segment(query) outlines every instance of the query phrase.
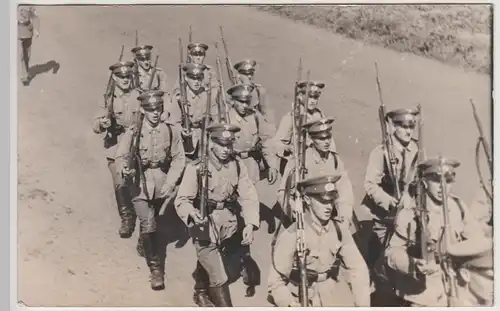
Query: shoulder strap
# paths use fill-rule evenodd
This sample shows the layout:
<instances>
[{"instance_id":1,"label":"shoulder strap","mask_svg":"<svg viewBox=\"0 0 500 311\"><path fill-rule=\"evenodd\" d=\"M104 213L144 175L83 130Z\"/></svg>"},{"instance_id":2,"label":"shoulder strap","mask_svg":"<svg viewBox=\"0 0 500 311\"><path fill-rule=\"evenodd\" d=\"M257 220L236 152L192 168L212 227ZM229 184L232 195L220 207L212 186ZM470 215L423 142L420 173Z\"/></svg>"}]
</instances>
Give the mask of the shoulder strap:
<instances>
[{"instance_id":1,"label":"shoulder strap","mask_svg":"<svg viewBox=\"0 0 500 311\"><path fill-rule=\"evenodd\" d=\"M462 203L462 202L458 197L452 196L451 196L454 201L455 201L459 208L461 213L461 219L464 220L465 216L465 208Z\"/></svg>"},{"instance_id":2,"label":"shoulder strap","mask_svg":"<svg viewBox=\"0 0 500 311\"><path fill-rule=\"evenodd\" d=\"M338 158L335 152L330 151L330 154L332 154L334 161L335 165L335 169L339 168L338 167L339 162L338 164Z\"/></svg>"},{"instance_id":3,"label":"shoulder strap","mask_svg":"<svg viewBox=\"0 0 500 311\"><path fill-rule=\"evenodd\" d=\"M341 229L337 220L333 220L333 223L335 227L336 231L339 241L340 242L342 242L343 238L341 237L343 237Z\"/></svg>"},{"instance_id":4,"label":"shoulder strap","mask_svg":"<svg viewBox=\"0 0 500 311\"><path fill-rule=\"evenodd\" d=\"M260 130L259 132L259 118L255 112L254 113L254 118L256 125L257 130L257 134L259 134Z\"/></svg>"},{"instance_id":5,"label":"shoulder strap","mask_svg":"<svg viewBox=\"0 0 500 311\"><path fill-rule=\"evenodd\" d=\"M235 159L235 161L237 172L237 177L239 181L241 169L240 165L239 160Z\"/></svg>"}]
</instances>

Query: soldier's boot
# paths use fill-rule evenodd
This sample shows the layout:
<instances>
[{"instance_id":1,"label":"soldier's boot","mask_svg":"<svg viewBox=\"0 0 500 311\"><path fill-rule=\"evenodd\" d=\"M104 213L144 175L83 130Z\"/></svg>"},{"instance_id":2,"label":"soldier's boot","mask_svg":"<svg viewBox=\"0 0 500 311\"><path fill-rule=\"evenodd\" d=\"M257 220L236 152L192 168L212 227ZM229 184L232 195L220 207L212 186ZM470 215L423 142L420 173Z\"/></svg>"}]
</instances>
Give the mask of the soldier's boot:
<instances>
[{"instance_id":1,"label":"soldier's boot","mask_svg":"<svg viewBox=\"0 0 500 311\"><path fill-rule=\"evenodd\" d=\"M116 203L117 201L118 210L121 220L121 225L119 230L119 234L121 238L130 238L132 235L135 228L136 219L136 215L134 210L130 203L127 199L127 195L124 189L118 189L115 191Z\"/></svg>"},{"instance_id":2,"label":"soldier's boot","mask_svg":"<svg viewBox=\"0 0 500 311\"><path fill-rule=\"evenodd\" d=\"M143 243L144 253L148 267L150 268L150 282L152 290L161 290L165 288L164 279L164 271L163 266L161 263L160 257L158 254L158 247L156 239L157 233L153 232L154 233L149 233L141 234Z\"/></svg>"},{"instance_id":3,"label":"soldier's boot","mask_svg":"<svg viewBox=\"0 0 500 311\"><path fill-rule=\"evenodd\" d=\"M194 288L193 301L200 307L214 307L214 305L210 298L210 295L208 291L209 283L209 279L207 271L202 267L198 260L197 265L193 275L195 282Z\"/></svg>"},{"instance_id":4,"label":"soldier's boot","mask_svg":"<svg viewBox=\"0 0 500 311\"><path fill-rule=\"evenodd\" d=\"M225 285L217 287L211 287L209 288L210 296L213 302L216 307L233 307L230 295L229 286L228 288L227 282Z\"/></svg>"}]
</instances>

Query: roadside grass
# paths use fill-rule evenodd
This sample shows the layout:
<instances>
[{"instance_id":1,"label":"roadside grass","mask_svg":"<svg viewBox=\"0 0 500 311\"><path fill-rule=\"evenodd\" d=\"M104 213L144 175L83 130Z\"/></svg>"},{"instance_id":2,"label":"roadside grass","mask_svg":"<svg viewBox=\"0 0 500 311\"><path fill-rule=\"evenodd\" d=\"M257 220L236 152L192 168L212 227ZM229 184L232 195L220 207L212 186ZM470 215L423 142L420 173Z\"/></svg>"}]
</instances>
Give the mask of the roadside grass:
<instances>
[{"instance_id":1,"label":"roadside grass","mask_svg":"<svg viewBox=\"0 0 500 311\"><path fill-rule=\"evenodd\" d=\"M488 5L338 5L323 6L319 5L284 6L280 5L254 6L257 10L273 13L290 19L307 23L355 39L404 52L408 52L442 61L446 63L472 69L482 73L489 73L491 68L491 45L492 7Z\"/></svg>"}]
</instances>

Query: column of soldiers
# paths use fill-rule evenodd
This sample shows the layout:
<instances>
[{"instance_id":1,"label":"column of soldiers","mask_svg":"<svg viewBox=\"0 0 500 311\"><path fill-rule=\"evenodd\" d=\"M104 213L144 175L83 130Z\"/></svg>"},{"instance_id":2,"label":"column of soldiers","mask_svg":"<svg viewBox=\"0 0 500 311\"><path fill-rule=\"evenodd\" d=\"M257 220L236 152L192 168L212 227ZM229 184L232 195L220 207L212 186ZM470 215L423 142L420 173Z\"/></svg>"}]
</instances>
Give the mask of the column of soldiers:
<instances>
[{"instance_id":1,"label":"column of soldiers","mask_svg":"<svg viewBox=\"0 0 500 311\"><path fill-rule=\"evenodd\" d=\"M259 199L255 184L263 179L273 185L282 174L277 199L284 213L273 240L268 281L269 301L278 306L370 306L376 293L394 302L401 306L469 306L491 305L493 297L492 274L492 237L486 233L493 222L479 219L451 190L458 162L447 157L424 158L421 133L422 109L396 109L386 112L382 103L380 113L384 143L374 149L370 155L364 183L365 195L360 207L355 206L351 181L335 145L332 118L325 116L318 106L325 84L308 78L295 83L292 111L284 116L276 130L264 87L252 81L257 63L249 58L231 65L224 40L230 87L224 88L219 58L215 70L204 63L208 47L205 43L190 43L187 47L187 62L179 64L179 78L171 93L166 90L167 76L151 59L152 45L140 45L131 50L134 62L120 61L110 67L110 81L93 127L96 133L105 133L106 156L113 183L121 224L118 234L123 238L131 238L138 217L140 225L138 253L145 258L150 271L150 284L153 291L165 288L165 263L160 252L155 218L171 204L188 229L196 252L197 262L194 268L194 302L201 307L232 307L229 283L240 275L248 287L247 295L253 295L255 286L260 285L260 271L250 252L254 232L260 226ZM229 258L236 258L237 267L228 267ZM346 297L351 297L351 304L346 304ZM414 135L418 126L418 140Z\"/></svg>"}]
</instances>

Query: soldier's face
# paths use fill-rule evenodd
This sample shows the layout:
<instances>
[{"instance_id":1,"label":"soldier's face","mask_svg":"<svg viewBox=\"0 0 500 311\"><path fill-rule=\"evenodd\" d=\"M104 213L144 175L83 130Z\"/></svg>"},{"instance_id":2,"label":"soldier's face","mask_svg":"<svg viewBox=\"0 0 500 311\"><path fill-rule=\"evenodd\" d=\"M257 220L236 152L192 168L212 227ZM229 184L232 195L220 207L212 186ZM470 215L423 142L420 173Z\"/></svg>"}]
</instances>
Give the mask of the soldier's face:
<instances>
[{"instance_id":1,"label":"soldier's face","mask_svg":"<svg viewBox=\"0 0 500 311\"><path fill-rule=\"evenodd\" d=\"M440 180L436 177L432 177L425 180L424 179L427 191L427 192L434 200L438 202L442 202L443 200L443 192L441 186ZM446 184L445 182L446 192L449 194L451 191L453 183L453 179L446 178Z\"/></svg>"},{"instance_id":2,"label":"soldier's face","mask_svg":"<svg viewBox=\"0 0 500 311\"><path fill-rule=\"evenodd\" d=\"M394 123L394 130L395 135L398 139L404 143L409 143L412 137L415 127L415 123Z\"/></svg>"},{"instance_id":3,"label":"soldier's face","mask_svg":"<svg viewBox=\"0 0 500 311\"><path fill-rule=\"evenodd\" d=\"M317 108L319 100L319 95L314 94L316 95L310 96L312 95L311 93L308 99L308 110L313 110L316 108ZM303 104L304 103L306 99L306 95L304 94L300 94L300 100Z\"/></svg>"},{"instance_id":4,"label":"soldier's face","mask_svg":"<svg viewBox=\"0 0 500 311\"><path fill-rule=\"evenodd\" d=\"M189 86L193 91L199 91L202 85L202 77L197 77L197 78L186 76L186 81Z\"/></svg>"},{"instance_id":5,"label":"soldier's face","mask_svg":"<svg viewBox=\"0 0 500 311\"><path fill-rule=\"evenodd\" d=\"M197 64L203 64L205 57L205 55L203 54L192 54L190 55L191 61L192 63Z\"/></svg>"},{"instance_id":6,"label":"soldier's face","mask_svg":"<svg viewBox=\"0 0 500 311\"><path fill-rule=\"evenodd\" d=\"M222 161L225 161L232 155L233 151L233 143L231 142L227 143L223 143L219 141L215 140L211 140L215 143L212 144L212 149L217 158Z\"/></svg>"},{"instance_id":7,"label":"soldier's face","mask_svg":"<svg viewBox=\"0 0 500 311\"><path fill-rule=\"evenodd\" d=\"M471 290L480 295L482 300L484 300L484 305L488 305L492 303L494 294L493 292L494 284L493 277L494 279L494 273L493 269L481 270L468 269L464 268L460 268L459 271L460 278L466 282Z\"/></svg>"},{"instance_id":8,"label":"soldier's face","mask_svg":"<svg viewBox=\"0 0 500 311\"><path fill-rule=\"evenodd\" d=\"M308 197L306 196L308 203L310 207L312 212L321 222L325 223L331 218L333 211L334 205L333 205L331 200L319 197Z\"/></svg>"},{"instance_id":9,"label":"soldier's face","mask_svg":"<svg viewBox=\"0 0 500 311\"><path fill-rule=\"evenodd\" d=\"M314 145L317 150L324 153L329 151L331 146L331 136L326 136L328 137L313 138L312 141Z\"/></svg>"},{"instance_id":10,"label":"soldier's face","mask_svg":"<svg viewBox=\"0 0 500 311\"><path fill-rule=\"evenodd\" d=\"M241 115L245 115L250 109L250 102L243 101L233 100L233 106L237 112Z\"/></svg>"},{"instance_id":11,"label":"soldier's face","mask_svg":"<svg viewBox=\"0 0 500 311\"><path fill-rule=\"evenodd\" d=\"M241 83L246 84L251 84L251 83L253 80L253 73L241 73L239 74L239 78L241 82Z\"/></svg>"},{"instance_id":12,"label":"soldier's face","mask_svg":"<svg viewBox=\"0 0 500 311\"><path fill-rule=\"evenodd\" d=\"M151 60L149 57L142 57L138 56L137 59L139 66L141 66L143 69L148 70L150 69L152 65Z\"/></svg>"},{"instance_id":13,"label":"soldier's face","mask_svg":"<svg viewBox=\"0 0 500 311\"><path fill-rule=\"evenodd\" d=\"M145 117L149 123L153 125L157 125L160 121L160 117L162 112L162 108L158 107L159 108L151 109L145 109L141 108L142 113L144 113Z\"/></svg>"},{"instance_id":14,"label":"soldier's face","mask_svg":"<svg viewBox=\"0 0 500 311\"><path fill-rule=\"evenodd\" d=\"M114 75L114 80L119 88L125 90L129 89L131 86L131 82L132 80L130 75Z\"/></svg>"}]
</instances>

